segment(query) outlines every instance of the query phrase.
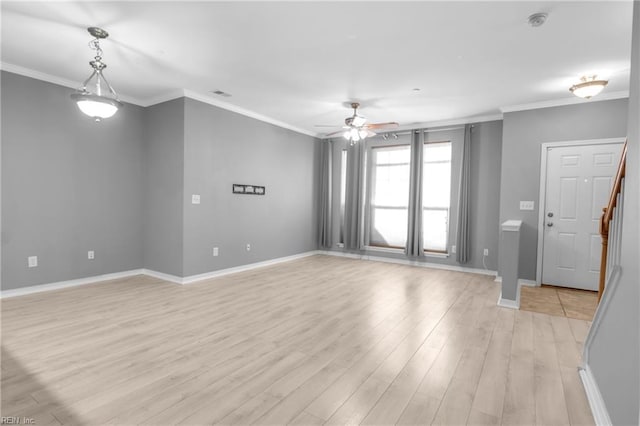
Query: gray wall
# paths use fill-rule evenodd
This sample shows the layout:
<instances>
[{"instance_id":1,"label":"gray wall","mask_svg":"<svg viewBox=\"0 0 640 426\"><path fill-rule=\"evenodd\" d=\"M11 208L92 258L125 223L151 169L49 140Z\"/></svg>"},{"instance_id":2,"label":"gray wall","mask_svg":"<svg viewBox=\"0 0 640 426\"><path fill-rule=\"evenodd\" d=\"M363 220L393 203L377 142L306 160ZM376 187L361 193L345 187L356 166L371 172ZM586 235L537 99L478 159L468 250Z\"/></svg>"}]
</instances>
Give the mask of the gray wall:
<instances>
[{"instance_id":1,"label":"gray wall","mask_svg":"<svg viewBox=\"0 0 640 426\"><path fill-rule=\"evenodd\" d=\"M68 96L74 90L26 77L2 72L2 290L144 268L181 277L316 250L319 140L192 100L182 98L145 108L128 105L113 118L96 123L80 113ZM231 183L259 184L268 187L266 196L231 195ZM38 255L39 267L27 268L27 256ZM202 205L191 205L191 194L201 194ZM96 260L87 260L87 250L95 250ZM220 247L220 256L212 257L213 246ZM245 249L247 242L251 244L251 252Z\"/></svg>"},{"instance_id":2,"label":"gray wall","mask_svg":"<svg viewBox=\"0 0 640 426\"><path fill-rule=\"evenodd\" d=\"M422 262L443 264L483 269L483 248L489 248L489 255L485 262L488 270L497 270L498 242L500 179L500 161L502 137L502 121L475 123L472 132L471 165L472 182L471 195L471 233L470 237L471 257L467 264L459 265L455 259L455 253L446 258L429 256L420 258ZM341 152L346 146L344 138L334 139L333 148L333 247L333 251L344 251L337 247L340 233L340 180ZM450 229L449 246L454 245L456 240L456 232L459 174L462 145L463 131L458 131L452 141L452 202L450 218ZM375 256L406 259L406 255L376 251L364 250L359 253ZM435 131L427 135L426 141L440 141L445 133ZM389 144L380 137L369 139L368 143ZM409 143L409 136L402 135L406 143Z\"/></svg>"},{"instance_id":3,"label":"gray wall","mask_svg":"<svg viewBox=\"0 0 640 426\"><path fill-rule=\"evenodd\" d=\"M638 221L640 206L640 177L638 172L640 165L640 2L635 2L634 10L630 92L629 105L628 144L625 199L623 216L622 263L621 277L615 293L605 292L603 302L608 303L608 308L604 314L598 327L591 327L597 331L592 337L590 346L586 348L589 359L589 364L597 382L613 424L620 425L640 425L640 330L639 249L640 235Z\"/></svg>"},{"instance_id":4,"label":"gray wall","mask_svg":"<svg viewBox=\"0 0 640 426\"><path fill-rule=\"evenodd\" d=\"M144 212L143 235L144 268L177 276L183 276L183 214L182 203L184 191L184 97L147 108L145 112L144 165Z\"/></svg>"},{"instance_id":5,"label":"gray wall","mask_svg":"<svg viewBox=\"0 0 640 426\"><path fill-rule=\"evenodd\" d=\"M474 125L472 136L471 153L471 202L470 223L471 233L470 239L471 245L471 253L470 266L477 268L482 268L483 248L489 248L489 254L485 260L487 268L491 270L497 270L498 266L499 232L499 209L500 201L502 133L502 121L493 121Z\"/></svg>"},{"instance_id":6,"label":"gray wall","mask_svg":"<svg viewBox=\"0 0 640 426\"><path fill-rule=\"evenodd\" d=\"M547 142L623 137L627 134L627 99L609 101L589 102L573 105L507 113L504 116L503 127L500 203L500 223L510 219L518 219L523 221L521 231L522 235L519 266L520 278L535 280L536 276L538 210L541 144ZM535 201L535 209L531 211L519 211L519 201Z\"/></svg>"},{"instance_id":7,"label":"gray wall","mask_svg":"<svg viewBox=\"0 0 640 426\"><path fill-rule=\"evenodd\" d=\"M230 267L292 255L317 249L317 178L320 140L187 98L185 103L184 194L182 203L184 210L184 275L188 276ZM266 196L232 194L232 183L266 185ZM192 193L201 195L201 205L191 204ZM219 257L212 257L212 247L219 247ZM246 250L246 244L251 244L251 251Z\"/></svg>"},{"instance_id":8,"label":"gray wall","mask_svg":"<svg viewBox=\"0 0 640 426\"><path fill-rule=\"evenodd\" d=\"M143 108L129 105L111 119L96 123L81 113L68 96L74 90L6 72L2 72L1 90L2 100L2 290L10 289L140 268L142 261L142 193ZM27 268L27 256L38 256L39 267ZM87 260L87 250L95 250L96 260Z\"/></svg>"}]
</instances>

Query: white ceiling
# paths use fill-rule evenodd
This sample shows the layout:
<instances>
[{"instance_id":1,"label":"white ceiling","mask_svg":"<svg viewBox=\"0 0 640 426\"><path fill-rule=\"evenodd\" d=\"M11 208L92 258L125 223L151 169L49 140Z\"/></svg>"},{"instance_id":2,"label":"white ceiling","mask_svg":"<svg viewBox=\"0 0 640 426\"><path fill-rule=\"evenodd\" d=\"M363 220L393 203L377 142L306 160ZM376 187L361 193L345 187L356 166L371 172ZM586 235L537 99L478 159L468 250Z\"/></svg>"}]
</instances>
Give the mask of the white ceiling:
<instances>
[{"instance_id":1,"label":"white ceiling","mask_svg":"<svg viewBox=\"0 0 640 426\"><path fill-rule=\"evenodd\" d=\"M314 124L341 124L349 112L346 102L356 100L362 103L361 113L373 121L398 121L403 127L496 115L505 110L585 101L573 97L567 90L582 73L597 72L611 79L599 99L625 97L629 84L632 1L509 2L430 2L268 2L2 2L2 68L75 86L89 76L92 51L86 46L90 39L86 26L101 26L112 35L101 44L108 67L104 74L124 99L144 106L185 93L312 134L328 131ZM527 17L536 11L550 14L545 26L533 28L527 24ZM221 90L234 95L225 99L211 94L211 90Z\"/></svg>"}]
</instances>

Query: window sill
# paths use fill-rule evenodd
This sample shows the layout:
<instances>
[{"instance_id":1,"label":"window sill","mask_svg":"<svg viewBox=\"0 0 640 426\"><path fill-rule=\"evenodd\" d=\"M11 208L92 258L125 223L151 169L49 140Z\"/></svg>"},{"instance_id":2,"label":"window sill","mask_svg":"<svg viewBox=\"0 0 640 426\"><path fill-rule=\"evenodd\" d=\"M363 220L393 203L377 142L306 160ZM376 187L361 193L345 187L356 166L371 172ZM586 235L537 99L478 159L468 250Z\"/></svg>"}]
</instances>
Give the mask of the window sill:
<instances>
[{"instance_id":1,"label":"window sill","mask_svg":"<svg viewBox=\"0 0 640 426\"><path fill-rule=\"evenodd\" d=\"M404 254L404 249L392 248L383 247L371 246L366 246L363 248L367 251L380 252L391 253L400 254Z\"/></svg>"},{"instance_id":2,"label":"window sill","mask_svg":"<svg viewBox=\"0 0 640 426\"><path fill-rule=\"evenodd\" d=\"M447 258L451 255L448 253L442 253L428 252L424 252L424 256L426 257L437 258Z\"/></svg>"},{"instance_id":3,"label":"window sill","mask_svg":"<svg viewBox=\"0 0 640 426\"><path fill-rule=\"evenodd\" d=\"M392 248L373 246L365 246L363 250L374 252L388 253L399 254L404 254L404 249ZM433 258L449 258L450 254L447 253L424 252L423 255L424 257Z\"/></svg>"}]
</instances>

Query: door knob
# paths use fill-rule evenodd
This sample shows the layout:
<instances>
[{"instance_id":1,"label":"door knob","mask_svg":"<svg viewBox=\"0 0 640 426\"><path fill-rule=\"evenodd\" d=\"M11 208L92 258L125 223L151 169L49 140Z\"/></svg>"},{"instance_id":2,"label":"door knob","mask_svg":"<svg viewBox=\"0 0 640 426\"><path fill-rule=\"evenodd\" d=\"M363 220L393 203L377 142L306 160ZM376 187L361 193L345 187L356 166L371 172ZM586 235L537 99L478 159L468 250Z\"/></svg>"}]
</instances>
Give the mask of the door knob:
<instances>
[{"instance_id":1,"label":"door knob","mask_svg":"<svg viewBox=\"0 0 640 426\"><path fill-rule=\"evenodd\" d=\"M546 215L551 218L551 216L552 218L554 214L553 213L553 212L550 212Z\"/></svg>"},{"instance_id":2,"label":"door knob","mask_svg":"<svg viewBox=\"0 0 640 426\"><path fill-rule=\"evenodd\" d=\"M552 227L553 225L553 223L551 222L547 222L547 227Z\"/></svg>"}]
</instances>

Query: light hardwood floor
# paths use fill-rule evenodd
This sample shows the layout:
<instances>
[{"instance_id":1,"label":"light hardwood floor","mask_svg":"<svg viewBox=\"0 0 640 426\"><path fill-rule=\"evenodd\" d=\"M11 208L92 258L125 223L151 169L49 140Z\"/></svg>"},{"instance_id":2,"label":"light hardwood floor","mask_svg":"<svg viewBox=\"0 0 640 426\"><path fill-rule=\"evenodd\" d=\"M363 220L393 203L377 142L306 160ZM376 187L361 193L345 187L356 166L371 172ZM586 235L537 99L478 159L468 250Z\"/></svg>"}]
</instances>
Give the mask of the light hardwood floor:
<instances>
[{"instance_id":1,"label":"light hardwood floor","mask_svg":"<svg viewBox=\"0 0 640 426\"><path fill-rule=\"evenodd\" d=\"M330 424L594 424L576 369L589 322L496 307L500 287L487 276L324 256L315 256L182 287L144 276L2 300L2 415L34 418L37 424Z\"/></svg>"}]
</instances>

